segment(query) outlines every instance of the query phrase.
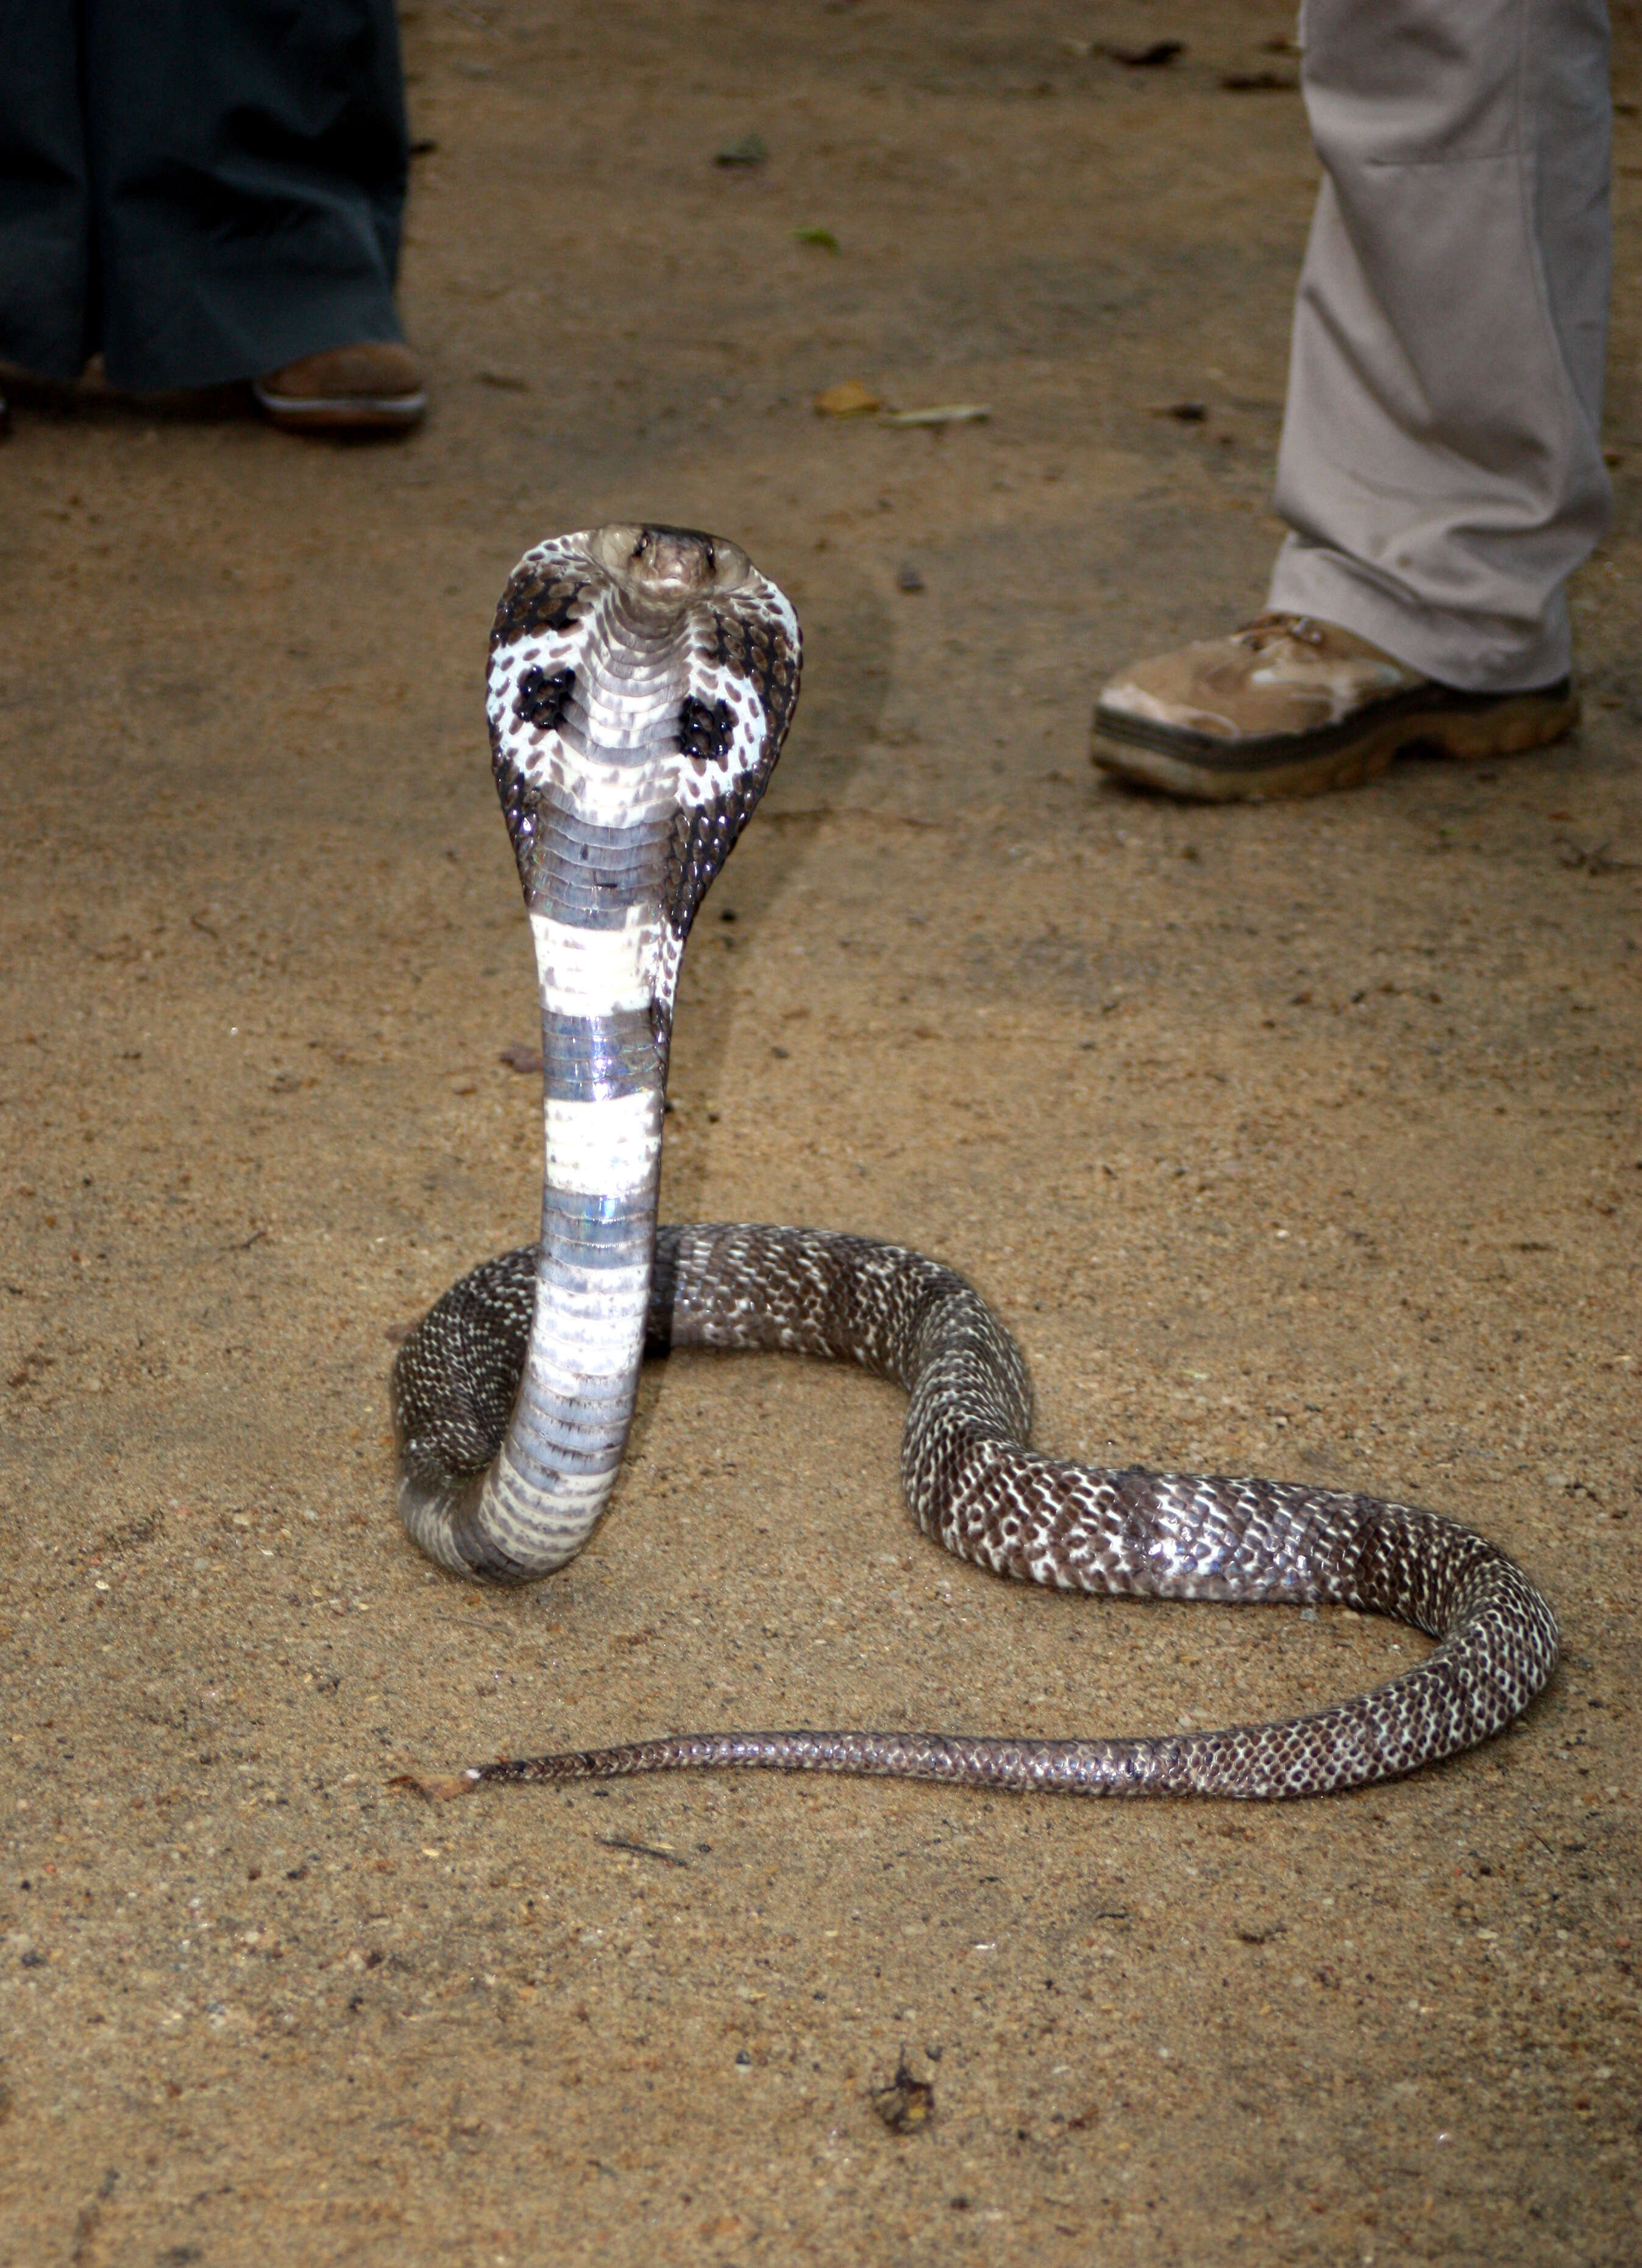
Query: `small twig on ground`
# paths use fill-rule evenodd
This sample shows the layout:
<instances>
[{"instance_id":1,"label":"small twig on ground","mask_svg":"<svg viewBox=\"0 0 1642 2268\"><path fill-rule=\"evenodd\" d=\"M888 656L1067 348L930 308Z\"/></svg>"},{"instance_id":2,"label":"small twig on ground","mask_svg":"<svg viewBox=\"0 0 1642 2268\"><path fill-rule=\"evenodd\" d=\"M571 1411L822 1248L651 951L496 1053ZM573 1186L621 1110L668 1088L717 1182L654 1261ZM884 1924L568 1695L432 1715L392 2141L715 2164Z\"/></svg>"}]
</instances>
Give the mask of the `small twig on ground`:
<instances>
[{"instance_id":1,"label":"small twig on ground","mask_svg":"<svg viewBox=\"0 0 1642 2268\"><path fill-rule=\"evenodd\" d=\"M619 1835L595 1835L593 1838L597 1844L619 1851L652 1857L674 1867L688 1868L688 1862L665 1847L649 1845Z\"/></svg>"}]
</instances>

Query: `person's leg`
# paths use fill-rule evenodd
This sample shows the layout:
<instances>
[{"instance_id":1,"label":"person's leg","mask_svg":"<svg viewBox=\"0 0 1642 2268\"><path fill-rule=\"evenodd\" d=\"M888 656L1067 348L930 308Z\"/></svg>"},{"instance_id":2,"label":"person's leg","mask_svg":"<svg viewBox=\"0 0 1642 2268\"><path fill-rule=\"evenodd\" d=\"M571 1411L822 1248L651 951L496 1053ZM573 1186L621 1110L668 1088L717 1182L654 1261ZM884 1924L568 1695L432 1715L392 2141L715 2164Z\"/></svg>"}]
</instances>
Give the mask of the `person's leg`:
<instances>
[{"instance_id":1,"label":"person's leg","mask_svg":"<svg viewBox=\"0 0 1642 2268\"><path fill-rule=\"evenodd\" d=\"M1294 532L1278 555L1269 605L1348 627L1432 679L1473 691L1515 690L1559 680L1572 662L1565 585L1602 534L1611 500L1599 438L1610 261L1608 204L1610 128L1604 0L1307 0L1304 77L1312 133L1326 172L1299 291L1276 501Z\"/></svg>"},{"instance_id":2,"label":"person's leg","mask_svg":"<svg viewBox=\"0 0 1642 2268\"><path fill-rule=\"evenodd\" d=\"M1597 436L1609 276L1606 19L1602 0L1307 0L1305 76L1314 134L1327 172L1300 284L1278 482L1278 504L1295 531L1278 556L1267 618L1243 632L1134 666L1104 688L1095 717L1097 764L1184 793L1223 798L1309 792L1366 777L1416 739L1474 756L1538 746L1568 730L1579 713L1569 689L1565 582L1602 532L1609 496Z\"/></svg>"},{"instance_id":3,"label":"person's leg","mask_svg":"<svg viewBox=\"0 0 1642 2268\"><path fill-rule=\"evenodd\" d=\"M111 381L133 391L197 387L260 377L322 351L401 340L393 293L409 153L394 0L87 0L87 115L104 298L103 347Z\"/></svg>"},{"instance_id":4,"label":"person's leg","mask_svg":"<svg viewBox=\"0 0 1642 2268\"><path fill-rule=\"evenodd\" d=\"M81 106L77 11L60 0L0 0L0 362L46 379L77 379L92 350L93 319L90 200Z\"/></svg>"}]
</instances>

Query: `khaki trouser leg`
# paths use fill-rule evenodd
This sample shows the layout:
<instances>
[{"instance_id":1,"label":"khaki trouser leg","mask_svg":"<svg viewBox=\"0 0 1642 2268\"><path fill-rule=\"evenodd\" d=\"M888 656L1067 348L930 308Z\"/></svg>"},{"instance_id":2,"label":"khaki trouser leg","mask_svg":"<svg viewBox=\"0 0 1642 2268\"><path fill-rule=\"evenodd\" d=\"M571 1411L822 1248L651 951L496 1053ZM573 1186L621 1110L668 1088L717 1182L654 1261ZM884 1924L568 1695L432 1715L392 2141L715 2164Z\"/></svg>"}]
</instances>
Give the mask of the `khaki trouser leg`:
<instances>
[{"instance_id":1,"label":"khaki trouser leg","mask_svg":"<svg viewBox=\"0 0 1642 2268\"><path fill-rule=\"evenodd\" d=\"M1571 666L1565 582L1602 536L1611 500L1598 438L1610 261L1606 6L1594 0L1306 0L1303 80L1314 139L1326 171L1299 290L1276 503L1293 531L1278 555L1269 603L1345 626L1429 676L1470 691L1522 689L1558 680Z\"/></svg>"}]
</instances>

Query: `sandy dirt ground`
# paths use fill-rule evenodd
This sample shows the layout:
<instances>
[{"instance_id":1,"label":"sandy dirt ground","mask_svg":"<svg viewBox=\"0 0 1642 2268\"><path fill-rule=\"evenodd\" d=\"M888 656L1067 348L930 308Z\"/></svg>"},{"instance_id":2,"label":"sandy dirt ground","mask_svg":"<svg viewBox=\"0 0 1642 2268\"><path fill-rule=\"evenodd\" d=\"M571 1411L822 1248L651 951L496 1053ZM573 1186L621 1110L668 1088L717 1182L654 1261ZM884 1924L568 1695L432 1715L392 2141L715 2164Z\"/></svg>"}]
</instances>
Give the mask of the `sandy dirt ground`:
<instances>
[{"instance_id":1,"label":"sandy dirt ground","mask_svg":"<svg viewBox=\"0 0 1642 2268\"><path fill-rule=\"evenodd\" d=\"M1635 11L1620 25L1615 530L1576 591L1587 723L1563 748L1477 770L1410 761L1371 789L1303 806L1197 811L1116 791L1086 765L1093 690L1123 660L1238 622L1262 599L1289 306L1315 177L1278 2L486 4L406 11L418 157L403 300L437 409L407 446L342 449L279 438L234 406L23 400L0 461L4 497L4 1465L0 2257L10 2268L576 2261L1616 2264L1642 2260L1638 2149L1638 1004L1642 954L1637 255L1642 151ZM1424 1641L1354 1617L1035 1595L946 1560L899 1506L896 1394L816 1366L685 1358L652 1368L613 1513L573 1571L518 1596L431 1573L395 1527L384 1394L391 1335L467 1265L534 1231L537 1092L500 1057L535 1035L527 938L481 728L484 637L513 559L541 534L624 515L734 534L801 608L807 686L782 774L696 932L679 1018L665 1212L815 1221L941 1253L996 1300L1034 1363L1042 1441L1093 1458L1314 1477L1451 1509L1521 1557L1557 1605L1566 1652L1550 1694L1492 1748L1401 1786L1295 1808L1097 1805L865 1783L687 1778L426 1807L389 1789L396 1771L675 1728L798 1724L1138 1732L1292 1711L1396 1670ZM821 389L853 378L899 407L983 401L991 420L941 434L814 415ZM933 2114L897 2133L873 2103L903 2052ZM1128 69L1089 44L1185 40L1173 67ZM714 151L755 131L765 162L719 167Z\"/></svg>"}]
</instances>

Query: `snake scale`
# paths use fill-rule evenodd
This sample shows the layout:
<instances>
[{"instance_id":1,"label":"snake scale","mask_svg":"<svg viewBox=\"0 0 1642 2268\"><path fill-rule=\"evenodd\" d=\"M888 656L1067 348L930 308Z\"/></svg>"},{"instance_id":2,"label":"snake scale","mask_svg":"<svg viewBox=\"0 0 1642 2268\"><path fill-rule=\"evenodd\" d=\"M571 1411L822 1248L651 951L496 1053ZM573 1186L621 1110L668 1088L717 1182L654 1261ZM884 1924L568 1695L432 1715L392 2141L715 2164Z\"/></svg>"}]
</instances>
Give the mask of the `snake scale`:
<instances>
[{"instance_id":1,"label":"snake scale","mask_svg":"<svg viewBox=\"0 0 1642 2268\"><path fill-rule=\"evenodd\" d=\"M1487 1740L1524 1709L1554 1669L1558 1638L1552 1610L1523 1572L1481 1535L1431 1511L1273 1481L1079 1467L1030 1448L1030 1385L1019 1349L978 1294L951 1270L916 1252L837 1233L746 1225L656 1226L665 1086L679 964L694 917L769 778L798 699L801 640L792 606L733 543L687 530L619 525L551 539L528 552L506 586L493 630L488 696L494 769L523 887L536 955L543 1035L545 1166L541 1242L483 1263L445 1293L401 1345L391 1377L401 1515L413 1540L446 1569L499 1583L527 1583L566 1564L597 1525L622 1459L645 1346L800 1352L857 1364L909 1394L901 1477L917 1524L950 1550L996 1573L1067 1589L1203 1601L1338 1605L1398 1618L1439 1641L1426 1657L1375 1690L1287 1720L1152 1736L1065 1741L952 1734L797 1731L668 1734L616 1747L495 1762L416 1785L443 1796L497 1781L551 1781L709 1765L816 1770L1101 1794L1189 1793L1272 1799L1344 1790L1410 1772Z\"/></svg>"}]
</instances>

